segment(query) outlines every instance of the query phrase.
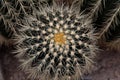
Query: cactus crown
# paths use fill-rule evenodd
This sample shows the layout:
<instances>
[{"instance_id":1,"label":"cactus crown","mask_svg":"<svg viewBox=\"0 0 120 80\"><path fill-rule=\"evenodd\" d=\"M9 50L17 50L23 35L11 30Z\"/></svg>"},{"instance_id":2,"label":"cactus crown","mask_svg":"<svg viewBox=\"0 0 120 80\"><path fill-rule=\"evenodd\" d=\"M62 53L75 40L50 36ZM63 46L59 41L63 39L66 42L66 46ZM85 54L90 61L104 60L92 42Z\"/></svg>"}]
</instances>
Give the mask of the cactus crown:
<instances>
[{"instance_id":1,"label":"cactus crown","mask_svg":"<svg viewBox=\"0 0 120 80\"><path fill-rule=\"evenodd\" d=\"M80 78L81 74L82 74L87 71L91 68L92 58L94 58L94 57L96 49L95 43L96 45L95 37L93 34L94 28L92 27L91 20L88 20L86 16L77 12L76 10L76 12L70 8L64 5L60 6L53 5L52 7L47 7L41 10L37 15L38 16L31 16L29 15L25 17L25 21L21 24L18 25L22 28L20 29L19 30L20 34L16 35L17 43L17 53L18 53L17 57L24 60L22 65L23 69L27 70L31 73L29 77L35 78L39 78L39 77L44 80L58 80L75 79L75 80Z\"/></svg>"}]
</instances>

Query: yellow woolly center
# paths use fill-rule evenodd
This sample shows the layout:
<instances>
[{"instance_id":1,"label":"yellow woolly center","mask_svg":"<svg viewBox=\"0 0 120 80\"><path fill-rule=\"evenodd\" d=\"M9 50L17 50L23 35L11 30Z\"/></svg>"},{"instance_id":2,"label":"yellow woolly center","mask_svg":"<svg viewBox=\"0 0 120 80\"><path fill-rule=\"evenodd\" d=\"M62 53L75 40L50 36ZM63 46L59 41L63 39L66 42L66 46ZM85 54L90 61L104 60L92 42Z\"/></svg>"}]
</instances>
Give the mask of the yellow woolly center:
<instances>
[{"instance_id":1,"label":"yellow woolly center","mask_svg":"<svg viewBox=\"0 0 120 80\"><path fill-rule=\"evenodd\" d=\"M54 35L54 39L55 43L60 44L60 45L65 44L66 40L67 39L63 36L65 36L63 32L59 32L61 33L57 33Z\"/></svg>"}]
</instances>

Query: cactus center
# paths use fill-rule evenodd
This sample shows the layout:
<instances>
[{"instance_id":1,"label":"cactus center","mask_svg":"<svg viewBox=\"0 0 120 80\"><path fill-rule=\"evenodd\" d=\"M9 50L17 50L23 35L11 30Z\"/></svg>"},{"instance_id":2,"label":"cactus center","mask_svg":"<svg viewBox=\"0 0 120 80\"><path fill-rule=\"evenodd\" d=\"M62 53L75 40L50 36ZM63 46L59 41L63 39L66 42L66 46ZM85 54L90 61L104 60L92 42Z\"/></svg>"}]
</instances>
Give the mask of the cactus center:
<instances>
[{"instance_id":1,"label":"cactus center","mask_svg":"<svg viewBox=\"0 0 120 80\"><path fill-rule=\"evenodd\" d=\"M55 43L60 44L60 45L65 44L66 40L65 36L64 38L65 34L63 32L59 32L59 33L54 34L54 39Z\"/></svg>"}]
</instances>

